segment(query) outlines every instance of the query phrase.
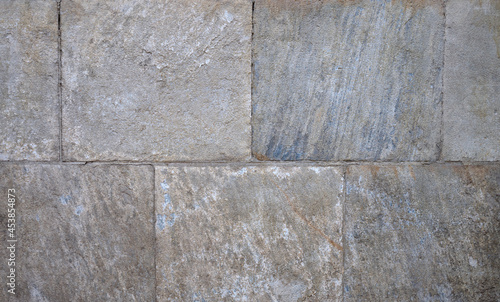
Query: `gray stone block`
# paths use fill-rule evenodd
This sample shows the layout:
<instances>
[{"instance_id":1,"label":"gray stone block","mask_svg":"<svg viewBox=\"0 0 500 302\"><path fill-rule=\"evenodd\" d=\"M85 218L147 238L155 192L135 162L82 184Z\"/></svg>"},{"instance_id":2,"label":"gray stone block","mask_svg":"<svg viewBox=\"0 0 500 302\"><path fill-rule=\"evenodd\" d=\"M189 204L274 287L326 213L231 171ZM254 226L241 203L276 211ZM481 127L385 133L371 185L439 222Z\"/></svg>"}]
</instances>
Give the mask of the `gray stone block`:
<instances>
[{"instance_id":1,"label":"gray stone block","mask_svg":"<svg viewBox=\"0 0 500 302\"><path fill-rule=\"evenodd\" d=\"M2 242L0 272L2 279L0 301L153 301L155 276L154 253L153 170L151 166L124 166L40 165L24 165L0 164L2 202L0 217ZM7 293L7 247L5 227L7 223L7 189L15 189L16 201L17 248L16 253L17 290L15 298Z\"/></svg>"},{"instance_id":2,"label":"gray stone block","mask_svg":"<svg viewBox=\"0 0 500 302\"><path fill-rule=\"evenodd\" d=\"M449 161L489 161L500 160L500 1L496 0L451 0L447 2L445 75L444 88L444 132L443 159Z\"/></svg>"},{"instance_id":3,"label":"gray stone block","mask_svg":"<svg viewBox=\"0 0 500 302\"><path fill-rule=\"evenodd\" d=\"M500 301L500 166L454 166L434 165L430 166L400 166L396 167L352 166L348 168L346 179L345 224L345 262L344 293L345 301Z\"/></svg>"},{"instance_id":4,"label":"gray stone block","mask_svg":"<svg viewBox=\"0 0 500 302\"><path fill-rule=\"evenodd\" d=\"M167 0L147 2L135 0L114 2L76 0L62 2L63 78L63 156L65 160L106 160L199 161L247 159L250 155L251 129L250 125L251 79L251 2L246 0L202 1Z\"/></svg>"},{"instance_id":5,"label":"gray stone block","mask_svg":"<svg viewBox=\"0 0 500 302\"><path fill-rule=\"evenodd\" d=\"M339 301L341 294L342 255L341 248L343 181L342 169L334 167L311 168L305 167L156 167L156 185L157 297L159 301Z\"/></svg>"},{"instance_id":6,"label":"gray stone block","mask_svg":"<svg viewBox=\"0 0 500 302\"><path fill-rule=\"evenodd\" d=\"M442 104L442 77L444 42L444 16L443 1L345 1L341 0L313 1L286 1L256 0L255 5L253 97L253 133L252 152L257 159L289 160L377 160L400 161L436 161L439 151Z\"/></svg>"},{"instance_id":7,"label":"gray stone block","mask_svg":"<svg viewBox=\"0 0 500 302\"><path fill-rule=\"evenodd\" d=\"M24 1L0 1L0 36L2 40L0 44L0 111L2 115L0 122L0 160L23 160L44 161L57 160L59 156L59 113L58 90L58 27L57 4L55 0L42 0Z\"/></svg>"}]
</instances>

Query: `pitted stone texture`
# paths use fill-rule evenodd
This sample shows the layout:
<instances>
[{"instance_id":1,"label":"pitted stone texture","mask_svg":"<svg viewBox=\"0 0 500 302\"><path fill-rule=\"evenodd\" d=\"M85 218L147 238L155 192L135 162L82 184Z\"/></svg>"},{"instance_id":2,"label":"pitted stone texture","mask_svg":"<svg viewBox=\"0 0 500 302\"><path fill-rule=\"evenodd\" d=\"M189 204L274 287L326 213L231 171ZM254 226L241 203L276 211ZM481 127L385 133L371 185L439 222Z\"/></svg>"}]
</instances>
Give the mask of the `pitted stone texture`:
<instances>
[{"instance_id":1,"label":"pitted stone texture","mask_svg":"<svg viewBox=\"0 0 500 302\"><path fill-rule=\"evenodd\" d=\"M500 160L500 0L449 0L447 4L446 57L444 96L444 133L443 160L486 161Z\"/></svg>"},{"instance_id":2,"label":"pitted stone texture","mask_svg":"<svg viewBox=\"0 0 500 302\"><path fill-rule=\"evenodd\" d=\"M0 1L0 36L2 40L0 44L0 111L2 115L0 122L0 160L25 160L42 161L57 160L59 156L59 121L58 84L58 22L57 5L56 0L41 0L21 1Z\"/></svg>"},{"instance_id":3,"label":"pitted stone texture","mask_svg":"<svg viewBox=\"0 0 500 302\"><path fill-rule=\"evenodd\" d=\"M342 255L341 244L343 177L341 168L270 167L156 167L156 180L157 301L339 301L341 296Z\"/></svg>"},{"instance_id":4,"label":"pitted stone texture","mask_svg":"<svg viewBox=\"0 0 500 302\"><path fill-rule=\"evenodd\" d=\"M251 12L251 1L244 0L216 1L208 0L196 1L174 0L149 1L129 0L116 2L91 0L62 1L63 81L64 86L63 139L63 156L65 160L141 160L162 161L231 160L248 158L250 153Z\"/></svg>"},{"instance_id":5,"label":"pitted stone texture","mask_svg":"<svg viewBox=\"0 0 500 302\"><path fill-rule=\"evenodd\" d=\"M345 262L344 293L345 301L500 301L500 166L436 166L403 166L395 167L353 166L348 168L347 176L345 210Z\"/></svg>"},{"instance_id":6,"label":"pitted stone texture","mask_svg":"<svg viewBox=\"0 0 500 302\"><path fill-rule=\"evenodd\" d=\"M16 269L18 273L16 297L9 300L5 284L7 261L1 262L2 287L0 301L153 301L155 276L154 255L153 169L149 166L134 166L24 165L0 164L2 197L7 198L7 189L12 188L16 189L17 201L16 209L18 243ZM2 226L6 226L7 204L0 208ZM7 243L2 241L1 255L3 261Z\"/></svg>"},{"instance_id":7,"label":"pitted stone texture","mask_svg":"<svg viewBox=\"0 0 500 302\"><path fill-rule=\"evenodd\" d=\"M335 0L319 1L285 1L257 0L255 4L254 31L254 88L252 152L257 159L292 160L308 159L317 160L365 160L432 161L438 158L442 106L441 99L444 35L443 1L339 1Z\"/></svg>"}]
</instances>

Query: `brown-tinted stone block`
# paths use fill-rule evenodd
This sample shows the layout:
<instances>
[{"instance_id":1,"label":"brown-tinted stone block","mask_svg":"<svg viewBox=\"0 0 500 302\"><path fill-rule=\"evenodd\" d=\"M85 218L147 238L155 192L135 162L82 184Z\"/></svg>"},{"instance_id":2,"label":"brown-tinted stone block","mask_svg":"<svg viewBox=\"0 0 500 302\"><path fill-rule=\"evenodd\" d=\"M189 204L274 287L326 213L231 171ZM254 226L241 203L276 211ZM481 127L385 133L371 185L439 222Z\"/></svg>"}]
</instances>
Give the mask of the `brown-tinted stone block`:
<instances>
[{"instance_id":1,"label":"brown-tinted stone block","mask_svg":"<svg viewBox=\"0 0 500 302\"><path fill-rule=\"evenodd\" d=\"M345 224L345 262L344 293L345 301L498 301L500 297L500 166L458 166L434 165L430 166L352 166L348 168L346 179Z\"/></svg>"},{"instance_id":2,"label":"brown-tinted stone block","mask_svg":"<svg viewBox=\"0 0 500 302\"><path fill-rule=\"evenodd\" d=\"M341 301L342 257L341 246L343 179L342 168L270 167L157 167L156 174L157 300L163 301Z\"/></svg>"}]
</instances>

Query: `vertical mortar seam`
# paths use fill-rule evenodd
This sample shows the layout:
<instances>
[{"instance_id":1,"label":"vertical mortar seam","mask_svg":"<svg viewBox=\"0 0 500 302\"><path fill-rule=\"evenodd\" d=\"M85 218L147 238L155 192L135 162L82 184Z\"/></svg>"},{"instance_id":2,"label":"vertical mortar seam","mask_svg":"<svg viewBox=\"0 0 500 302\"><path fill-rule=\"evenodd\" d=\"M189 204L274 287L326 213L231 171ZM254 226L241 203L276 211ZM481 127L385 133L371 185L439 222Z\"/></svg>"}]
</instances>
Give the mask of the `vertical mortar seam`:
<instances>
[{"instance_id":1,"label":"vertical mortar seam","mask_svg":"<svg viewBox=\"0 0 500 302\"><path fill-rule=\"evenodd\" d=\"M444 112L445 90L445 80L446 62L447 28L447 15L446 11L447 7L447 0L444 0L443 3L444 24L443 43L443 68L441 74L441 110L440 133L440 139L438 151L437 161L442 163L443 159L443 154L442 156L444 145Z\"/></svg>"},{"instance_id":2,"label":"vertical mortar seam","mask_svg":"<svg viewBox=\"0 0 500 302\"><path fill-rule=\"evenodd\" d=\"M345 293L344 289L345 269L345 256L346 250L345 235L345 220L346 214L345 216L346 208L346 179L348 166L342 166L343 168L343 180L342 178L343 183L342 190L343 188L342 197L342 221L341 225L342 247L342 268L341 273L342 271L341 290L342 291L341 300L344 301L345 299L344 295Z\"/></svg>"},{"instance_id":3,"label":"vertical mortar seam","mask_svg":"<svg viewBox=\"0 0 500 302\"><path fill-rule=\"evenodd\" d=\"M253 150L254 138L253 115L254 95L254 27L255 18L254 20L255 10L255 0L252 0L251 24L251 28L250 51L250 65L251 69L250 78L250 160L254 159L254 154Z\"/></svg>"},{"instance_id":4,"label":"vertical mortar seam","mask_svg":"<svg viewBox=\"0 0 500 302\"><path fill-rule=\"evenodd\" d=\"M57 40L58 46L57 45L58 57L57 69L58 71L58 78L57 91L59 110L58 114L59 138L59 162L63 162L62 153L62 140L63 142L62 135L62 94L62 48L61 25L61 0L57 0L57 27L58 27L57 31L58 36Z\"/></svg>"},{"instance_id":5,"label":"vertical mortar seam","mask_svg":"<svg viewBox=\"0 0 500 302\"><path fill-rule=\"evenodd\" d=\"M152 219L153 223L153 247L154 255L153 259L154 271L154 277L153 292L154 298L153 296L153 301L157 302L157 251L158 253L157 246L156 225L156 174L155 165L151 164L153 176L153 186L152 184L153 190L153 215Z\"/></svg>"}]
</instances>

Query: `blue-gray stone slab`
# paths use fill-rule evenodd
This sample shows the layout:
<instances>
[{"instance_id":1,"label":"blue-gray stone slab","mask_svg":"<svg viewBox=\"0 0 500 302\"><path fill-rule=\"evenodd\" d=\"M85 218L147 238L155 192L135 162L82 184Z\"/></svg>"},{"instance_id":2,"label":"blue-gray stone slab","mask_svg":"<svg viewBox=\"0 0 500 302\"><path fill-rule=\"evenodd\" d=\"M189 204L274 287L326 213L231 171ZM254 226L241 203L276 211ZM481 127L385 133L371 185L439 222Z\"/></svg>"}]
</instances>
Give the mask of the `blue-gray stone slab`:
<instances>
[{"instance_id":1,"label":"blue-gray stone slab","mask_svg":"<svg viewBox=\"0 0 500 302\"><path fill-rule=\"evenodd\" d=\"M0 263L1 286L0 301L14 301L19 302L38 301L154 301L155 272L154 259L153 184L154 172L151 166L113 165L76 165L0 164L0 189L2 196L2 205L0 209L1 236ZM6 239L8 217L7 194L9 189L15 189L16 239L16 296L8 294L6 282L9 268Z\"/></svg>"},{"instance_id":2,"label":"blue-gray stone slab","mask_svg":"<svg viewBox=\"0 0 500 302\"><path fill-rule=\"evenodd\" d=\"M443 1L344 1L338 0L316 1L284 1L256 0L255 4L253 54L253 93L252 118L253 132L252 153L259 160L373 160L396 161L437 161L440 148L440 130L442 110L442 78L445 23Z\"/></svg>"}]
</instances>

